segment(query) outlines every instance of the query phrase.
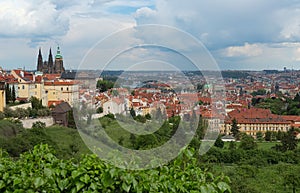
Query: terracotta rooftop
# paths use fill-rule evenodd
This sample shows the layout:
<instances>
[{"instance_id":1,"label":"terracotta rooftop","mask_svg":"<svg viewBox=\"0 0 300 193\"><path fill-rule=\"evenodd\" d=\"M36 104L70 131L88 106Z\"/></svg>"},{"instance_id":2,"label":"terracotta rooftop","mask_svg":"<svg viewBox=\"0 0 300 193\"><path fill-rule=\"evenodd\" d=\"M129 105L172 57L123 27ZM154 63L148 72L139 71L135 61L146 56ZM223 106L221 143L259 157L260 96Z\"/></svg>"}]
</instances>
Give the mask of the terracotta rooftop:
<instances>
[{"instance_id":1,"label":"terracotta rooftop","mask_svg":"<svg viewBox=\"0 0 300 193\"><path fill-rule=\"evenodd\" d=\"M251 109L245 108L240 108L242 109L237 109L228 113L228 116L225 122L230 124L234 118L236 119L239 124L247 124L245 123L251 124L255 124L260 123L258 124L270 123L279 124L277 123L285 124L289 124L290 122L291 121L287 121L283 116L272 114L270 110L269 109L255 108L249 108Z\"/></svg>"}]
</instances>

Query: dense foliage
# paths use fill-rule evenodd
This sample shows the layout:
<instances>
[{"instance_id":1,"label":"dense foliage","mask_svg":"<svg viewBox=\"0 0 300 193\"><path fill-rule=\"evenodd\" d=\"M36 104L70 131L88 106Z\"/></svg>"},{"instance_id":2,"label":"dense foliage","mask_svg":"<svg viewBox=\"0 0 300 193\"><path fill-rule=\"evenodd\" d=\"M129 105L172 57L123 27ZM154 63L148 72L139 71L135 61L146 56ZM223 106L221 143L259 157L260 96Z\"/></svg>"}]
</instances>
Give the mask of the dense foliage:
<instances>
[{"instance_id":1,"label":"dense foliage","mask_svg":"<svg viewBox=\"0 0 300 193\"><path fill-rule=\"evenodd\" d=\"M168 165L153 170L139 171L131 171L119 169L99 160L96 156L89 154L88 150L83 150L84 145L75 129L54 126L46 129L44 124L36 122L31 130L24 130L18 121L8 120L1 120L0 125L0 147L9 151L10 158L4 151L0 153L0 192L16 190L22 192L30 189L34 192L40 192L44 190L48 192L153 192L213 192L215 188L219 193L230 185L232 192L246 193L257 192L261 193L278 192L299 192L300 188L300 165L300 151L293 127L288 133L269 132L255 140L249 136L240 134L240 142L222 143L220 135L214 146L206 154L199 156L195 155L191 150L186 151ZM123 146L135 149L148 149L159 145L169 139L177 129L180 118L175 116L165 122L158 131L151 135L134 135L121 129L114 115L110 114L100 119L102 125L109 136ZM190 144L190 147L199 148L208 123L200 118L195 137ZM48 146L34 146L41 143L49 143L56 151L49 150ZM228 178L223 176L222 172L232 180L229 184ZM87 155L79 158L80 153ZM126 117L116 117L120 119L126 119ZM14 162L10 157L15 157ZM195 123L191 123L192 128ZM146 123L153 120L149 119Z\"/></svg>"},{"instance_id":2,"label":"dense foliage","mask_svg":"<svg viewBox=\"0 0 300 193\"><path fill-rule=\"evenodd\" d=\"M71 157L78 158L81 153L87 153L89 152L87 148L82 141L76 130L69 128L62 127L58 126L54 126L46 128L45 123L39 122L34 123L31 129L24 129L22 125L19 121L15 120L0 120L0 148L4 149L8 152L11 157L19 157L21 153L32 150L35 145L42 143L51 145L52 147L56 149L56 154L59 158L63 158L67 159Z\"/></svg>"},{"instance_id":3,"label":"dense foliage","mask_svg":"<svg viewBox=\"0 0 300 193\"><path fill-rule=\"evenodd\" d=\"M94 155L86 155L76 164L69 160L62 160L55 157L52 150L46 145L40 145L35 147L32 151L24 153L17 161L13 161L5 152L0 151L0 191L3 192L121 192L185 192L189 193L208 192L214 193L231 192L229 185L228 186L229 178L222 175L215 177L211 173L201 170L197 165L197 161L193 156L193 152L190 150L183 151L180 156L167 166L162 166L153 170L131 171L114 167L102 161Z\"/></svg>"},{"instance_id":4,"label":"dense foliage","mask_svg":"<svg viewBox=\"0 0 300 193\"><path fill-rule=\"evenodd\" d=\"M256 107L268 109L270 109L272 113L282 115L300 115L300 97L298 93L294 98L295 99L291 99L287 97L269 98L264 99L260 98L253 98L252 101L252 105Z\"/></svg>"},{"instance_id":5,"label":"dense foliage","mask_svg":"<svg viewBox=\"0 0 300 193\"><path fill-rule=\"evenodd\" d=\"M13 85L14 86L9 86L9 84L6 84L5 87L5 96L6 104L9 104L10 102L15 103L16 99L16 95L15 86Z\"/></svg>"}]
</instances>

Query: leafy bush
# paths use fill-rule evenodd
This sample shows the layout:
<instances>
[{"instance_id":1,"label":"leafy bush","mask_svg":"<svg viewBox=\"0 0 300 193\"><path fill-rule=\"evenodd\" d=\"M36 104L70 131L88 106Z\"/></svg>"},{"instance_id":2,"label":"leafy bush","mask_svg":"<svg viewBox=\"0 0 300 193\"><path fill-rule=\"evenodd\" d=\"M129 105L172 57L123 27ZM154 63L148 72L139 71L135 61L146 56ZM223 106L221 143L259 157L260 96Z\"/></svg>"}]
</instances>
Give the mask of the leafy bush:
<instances>
[{"instance_id":1,"label":"leafy bush","mask_svg":"<svg viewBox=\"0 0 300 193\"><path fill-rule=\"evenodd\" d=\"M71 160L61 160L54 156L53 151L46 145L39 145L34 147L33 151L25 153L21 156L19 160L14 161L5 154L0 151L0 191L3 192L121 192L190 192L194 193L199 192L213 192L217 193L226 192L231 192L229 185L229 178L223 175L216 177L210 173L202 171L198 166L191 150L187 150L180 154L180 156L167 166L162 166L156 169L140 171L130 171L112 166L102 161L96 155L87 155L82 158L78 164L74 164Z\"/></svg>"},{"instance_id":2,"label":"leafy bush","mask_svg":"<svg viewBox=\"0 0 300 193\"><path fill-rule=\"evenodd\" d=\"M103 107L98 107L96 111L98 113L103 113Z\"/></svg>"},{"instance_id":3,"label":"leafy bush","mask_svg":"<svg viewBox=\"0 0 300 193\"><path fill-rule=\"evenodd\" d=\"M45 129L46 127L46 123L39 121L36 122L32 124L32 128L41 129Z\"/></svg>"}]
</instances>

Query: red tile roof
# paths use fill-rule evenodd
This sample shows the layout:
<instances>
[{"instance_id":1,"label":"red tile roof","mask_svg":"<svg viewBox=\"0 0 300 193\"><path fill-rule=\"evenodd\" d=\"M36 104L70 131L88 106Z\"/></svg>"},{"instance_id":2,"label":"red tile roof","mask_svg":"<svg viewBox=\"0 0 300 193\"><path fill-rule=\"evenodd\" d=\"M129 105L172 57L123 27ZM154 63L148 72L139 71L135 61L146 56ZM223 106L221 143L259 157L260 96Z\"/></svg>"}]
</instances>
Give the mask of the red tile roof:
<instances>
[{"instance_id":1,"label":"red tile roof","mask_svg":"<svg viewBox=\"0 0 300 193\"><path fill-rule=\"evenodd\" d=\"M45 84L44 85L50 86L51 85L74 85L77 83L74 81L48 81L50 82L47 81L43 83Z\"/></svg>"},{"instance_id":2,"label":"red tile roof","mask_svg":"<svg viewBox=\"0 0 300 193\"><path fill-rule=\"evenodd\" d=\"M290 124L290 122L283 118L283 116L272 114L270 110L269 109L255 108L249 108L251 109L245 108L241 108L243 109L237 109L228 113L228 116L225 122L230 124L234 118L236 119L239 124L263 124L268 123L279 124Z\"/></svg>"}]
</instances>

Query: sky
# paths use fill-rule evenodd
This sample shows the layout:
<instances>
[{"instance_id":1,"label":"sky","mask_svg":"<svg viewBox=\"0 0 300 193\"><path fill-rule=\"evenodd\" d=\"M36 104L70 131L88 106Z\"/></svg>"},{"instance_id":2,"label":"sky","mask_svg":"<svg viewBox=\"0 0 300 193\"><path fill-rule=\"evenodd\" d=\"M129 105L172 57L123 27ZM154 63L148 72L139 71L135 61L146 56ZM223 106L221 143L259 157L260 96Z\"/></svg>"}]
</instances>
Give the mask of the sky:
<instances>
[{"instance_id":1,"label":"sky","mask_svg":"<svg viewBox=\"0 0 300 193\"><path fill-rule=\"evenodd\" d=\"M0 0L0 66L5 69L23 68L28 69L36 69L38 49L42 48L43 58L47 59L50 46L55 56L56 46L60 46L66 69L77 69L81 68L98 69L114 69L131 68L135 66L144 67L136 64L148 64L147 69L149 68L149 61L160 61L159 64L167 63L181 69L189 69L190 64L186 64L186 58L198 59L207 66L215 61L219 68L225 70L252 70L275 69L282 70L285 66L289 69L300 69L300 0L282 0L278 1L270 0L213 0L209 1L197 0L87 0ZM150 28L142 27L149 24L153 26ZM133 46L151 44L150 46ZM205 50L198 47L203 46Z\"/></svg>"}]
</instances>

